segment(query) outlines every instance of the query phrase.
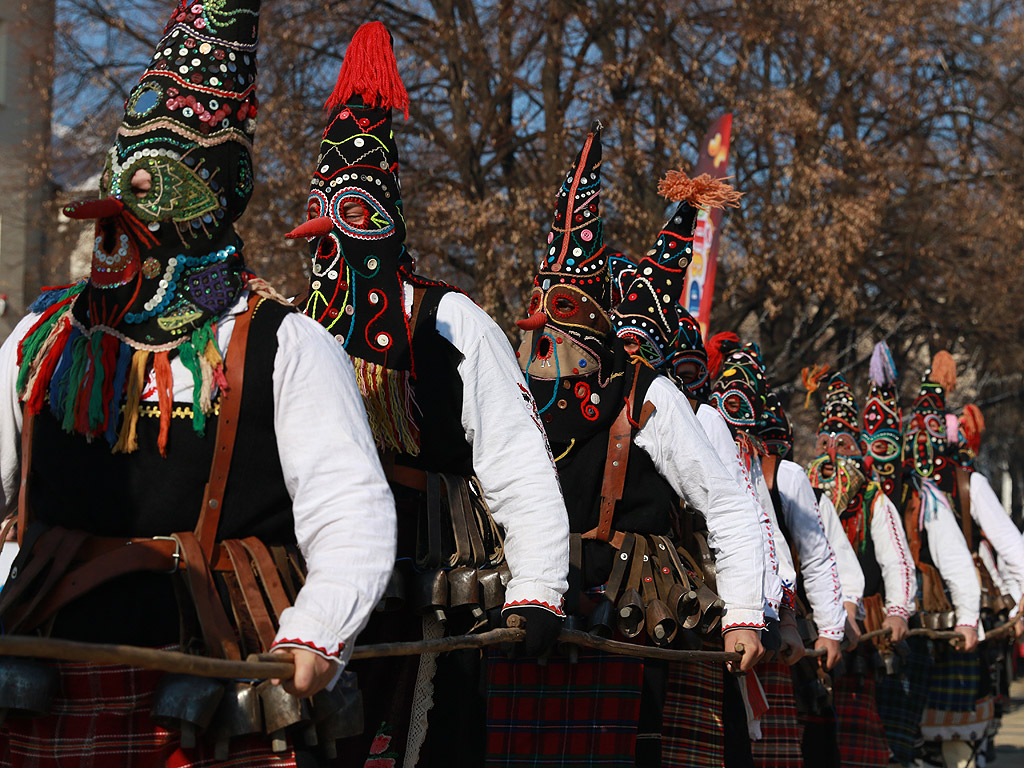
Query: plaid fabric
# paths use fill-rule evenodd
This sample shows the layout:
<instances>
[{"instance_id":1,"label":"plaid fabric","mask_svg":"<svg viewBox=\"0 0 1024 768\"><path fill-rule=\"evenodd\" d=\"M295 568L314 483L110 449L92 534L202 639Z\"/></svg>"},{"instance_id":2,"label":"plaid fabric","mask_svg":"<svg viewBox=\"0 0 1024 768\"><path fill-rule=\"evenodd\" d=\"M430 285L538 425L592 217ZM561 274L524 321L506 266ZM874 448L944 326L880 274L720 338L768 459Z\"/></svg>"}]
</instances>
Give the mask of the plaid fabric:
<instances>
[{"instance_id":1,"label":"plaid fabric","mask_svg":"<svg viewBox=\"0 0 1024 768\"><path fill-rule=\"evenodd\" d=\"M919 737L920 724L925 705L932 662L928 652L927 641L919 638L909 638L910 654L903 660L898 674L882 678L877 687L876 699L877 709L884 727L886 739L893 756L898 763L911 763L914 758L914 749Z\"/></svg>"},{"instance_id":2,"label":"plaid fabric","mask_svg":"<svg viewBox=\"0 0 1024 768\"><path fill-rule=\"evenodd\" d=\"M562 658L550 658L544 667L531 660L511 660L491 653L487 665L487 767L504 768L590 766L633 767L643 678L642 660L596 653L581 653L577 665Z\"/></svg>"},{"instance_id":3,"label":"plaid fabric","mask_svg":"<svg viewBox=\"0 0 1024 768\"><path fill-rule=\"evenodd\" d=\"M721 768L724 762L723 697L723 668L721 664L712 662L670 663L663 723L662 752L663 764L667 766L685 766L689 768Z\"/></svg>"},{"instance_id":4,"label":"plaid fabric","mask_svg":"<svg viewBox=\"0 0 1024 768\"><path fill-rule=\"evenodd\" d=\"M798 719L798 714L793 693L791 673L788 666L778 660L758 664L756 670L770 707L761 720L762 739L752 742L752 748L755 764L759 768L803 768L802 747L803 731Z\"/></svg>"},{"instance_id":5,"label":"plaid fabric","mask_svg":"<svg viewBox=\"0 0 1024 768\"><path fill-rule=\"evenodd\" d=\"M883 768L888 765L889 751L882 722L877 711L875 681L873 675L857 676L846 673L834 681L833 694L836 713L839 749L843 768Z\"/></svg>"},{"instance_id":6,"label":"plaid fabric","mask_svg":"<svg viewBox=\"0 0 1024 768\"><path fill-rule=\"evenodd\" d=\"M118 665L96 665L76 663L57 663L59 688L49 717L29 719L7 719L0 730L0 765L4 768L63 768L67 766L98 768L206 768L234 766L253 768L296 768L294 753L275 754L271 752L269 739L263 737L243 737L232 741L229 760L225 762L215 760L212 745L201 744L197 749L185 751L178 746L178 735L153 725L149 712L155 687L164 673Z\"/></svg>"},{"instance_id":7,"label":"plaid fabric","mask_svg":"<svg viewBox=\"0 0 1024 768\"><path fill-rule=\"evenodd\" d=\"M928 687L927 709L954 712L969 712L974 711L978 699L980 660L977 652L962 653L950 652L934 662Z\"/></svg>"}]
</instances>

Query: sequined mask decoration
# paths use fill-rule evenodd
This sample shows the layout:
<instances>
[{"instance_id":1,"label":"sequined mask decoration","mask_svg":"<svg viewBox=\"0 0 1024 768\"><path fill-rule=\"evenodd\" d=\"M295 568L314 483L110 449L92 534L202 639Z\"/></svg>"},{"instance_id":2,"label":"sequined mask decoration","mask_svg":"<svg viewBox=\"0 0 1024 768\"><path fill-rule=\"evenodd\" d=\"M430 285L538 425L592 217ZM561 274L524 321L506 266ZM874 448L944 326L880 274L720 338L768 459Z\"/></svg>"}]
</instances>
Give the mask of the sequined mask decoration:
<instances>
[{"instance_id":1,"label":"sequined mask decoration","mask_svg":"<svg viewBox=\"0 0 1024 768\"><path fill-rule=\"evenodd\" d=\"M765 398L765 406L762 414L759 435L768 453L784 459L790 458L793 450L793 437L792 426L776 392L768 386Z\"/></svg>"},{"instance_id":2,"label":"sequined mask decoration","mask_svg":"<svg viewBox=\"0 0 1024 768\"><path fill-rule=\"evenodd\" d=\"M757 438L759 425L765 404L766 390L766 377L760 358L760 351L755 344L746 344L729 352L724 356L720 372L712 387L710 402L722 415L734 433L744 433L752 438Z\"/></svg>"},{"instance_id":3,"label":"sequined mask decoration","mask_svg":"<svg viewBox=\"0 0 1024 768\"><path fill-rule=\"evenodd\" d=\"M842 374L836 373L830 379L825 393L815 450L815 457L808 467L808 476L813 486L821 489L829 496L841 517L860 511L859 495L867 478L866 468L859 443L858 407L852 391Z\"/></svg>"},{"instance_id":4,"label":"sequined mask decoration","mask_svg":"<svg viewBox=\"0 0 1024 768\"><path fill-rule=\"evenodd\" d=\"M191 333L235 303L243 284L241 242L232 225L245 209L253 189L252 143L256 122L256 55L259 2L216 0L180 6L174 11L148 68L128 97L124 118L107 158L100 184L105 199L72 204L65 212L73 218L97 218L89 283L73 312L80 327L114 333L136 347L157 351L180 346Z\"/></svg>"}]
</instances>

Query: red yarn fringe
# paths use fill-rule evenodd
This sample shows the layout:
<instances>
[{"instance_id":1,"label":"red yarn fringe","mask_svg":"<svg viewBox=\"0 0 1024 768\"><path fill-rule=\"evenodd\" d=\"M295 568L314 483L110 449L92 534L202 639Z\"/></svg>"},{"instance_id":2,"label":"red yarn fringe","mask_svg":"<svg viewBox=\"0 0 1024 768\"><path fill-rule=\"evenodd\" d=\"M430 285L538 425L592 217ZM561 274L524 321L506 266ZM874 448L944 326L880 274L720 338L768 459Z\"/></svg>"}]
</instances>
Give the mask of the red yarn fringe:
<instances>
[{"instance_id":1,"label":"red yarn fringe","mask_svg":"<svg viewBox=\"0 0 1024 768\"><path fill-rule=\"evenodd\" d=\"M710 337L706 345L706 349L708 357L709 374L713 379L720 371L724 355L723 350L723 346L730 350L739 345L739 338L737 334L730 332L721 332Z\"/></svg>"},{"instance_id":2,"label":"red yarn fringe","mask_svg":"<svg viewBox=\"0 0 1024 768\"><path fill-rule=\"evenodd\" d=\"M399 74L390 35L383 22L373 21L362 25L356 32L347 48L334 90L324 106L329 112L346 103L354 94L360 96L366 106L402 109L406 120L409 115L409 96Z\"/></svg>"},{"instance_id":3,"label":"red yarn fringe","mask_svg":"<svg viewBox=\"0 0 1024 768\"><path fill-rule=\"evenodd\" d=\"M979 407L973 404L968 404L964 406L963 413L960 419L968 445L976 455L980 450L980 442L981 436L985 430L985 420Z\"/></svg>"},{"instance_id":4,"label":"red yarn fringe","mask_svg":"<svg viewBox=\"0 0 1024 768\"><path fill-rule=\"evenodd\" d=\"M158 448L162 457L166 458L166 452L173 405L173 383L171 367L167 350L154 353L153 365L156 383L160 413L160 424L158 438Z\"/></svg>"},{"instance_id":5,"label":"red yarn fringe","mask_svg":"<svg viewBox=\"0 0 1024 768\"><path fill-rule=\"evenodd\" d=\"M62 325L58 331L55 341L44 359L40 361L38 373L35 378L34 387L27 400L25 406L29 413L34 415L40 413L44 405L48 387L71 332L70 322L61 320Z\"/></svg>"}]
</instances>

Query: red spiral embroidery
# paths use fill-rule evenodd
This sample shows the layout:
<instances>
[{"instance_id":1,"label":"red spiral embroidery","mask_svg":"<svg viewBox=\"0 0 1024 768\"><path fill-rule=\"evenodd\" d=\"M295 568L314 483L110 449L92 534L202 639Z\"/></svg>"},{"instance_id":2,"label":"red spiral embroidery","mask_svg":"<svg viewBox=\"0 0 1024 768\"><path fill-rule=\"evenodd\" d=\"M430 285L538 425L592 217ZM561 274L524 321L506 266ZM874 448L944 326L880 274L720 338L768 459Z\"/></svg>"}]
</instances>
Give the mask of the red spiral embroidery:
<instances>
[{"instance_id":1,"label":"red spiral embroidery","mask_svg":"<svg viewBox=\"0 0 1024 768\"><path fill-rule=\"evenodd\" d=\"M581 400L580 405L581 411L585 418L592 421L596 420L599 416L599 412L595 405L590 401L590 388L587 382L581 381L576 383L574 390L575 396Z\"/></svg>"}]
</instances>

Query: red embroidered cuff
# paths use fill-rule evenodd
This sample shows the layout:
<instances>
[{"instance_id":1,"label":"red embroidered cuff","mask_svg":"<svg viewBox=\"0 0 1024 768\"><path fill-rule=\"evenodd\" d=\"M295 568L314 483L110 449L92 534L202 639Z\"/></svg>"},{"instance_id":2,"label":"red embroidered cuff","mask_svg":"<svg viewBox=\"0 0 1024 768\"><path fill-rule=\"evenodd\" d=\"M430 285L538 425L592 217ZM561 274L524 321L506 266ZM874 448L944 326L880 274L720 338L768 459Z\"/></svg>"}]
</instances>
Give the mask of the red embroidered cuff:
<instances>
[{"instance_id":1,"label":"red embroidered cuff","mask_svg":"<svg viewBox=\"0 0 1024 768\"><path fill-rule=\"evenodd\" d=\"M737 623L723 624L721 630L723 634L728 631L735 629L745 629L762 630L766 627L764 623L753 623L739 622Z\"/></svg>"},{"instance_id":2,"label":"red embroidered cuff","mask_svg":"<svg viewBox=\"0 0 1024 768\"><path fill-rule=\"evenodd\" d=\"M910 616L910 612L900 606L891 606L886 611L886 616L893 616L901 618L909 622Z\"/></svg>"},{"instance_id":3,"label":"red embroidered cuff","mask_svg":"<svg viewBox=\"0 0 1024 768\"><path fill-rule=\"evenodd\" d=\"M518 600L504 605L503 610L520 606L534 606L541 607L550 611L560 617L564 617L564 613L561 607L557 607L543 601L535 600Z\"/></svg>"},{"instance_id":4,"label":"red embroidered cuff","mask_svg":"<svg viewBox=\"0 0 1024 768\"><path fill-rule=\"evenodd\" d=\"M273 643L271 650L282 646L303 647L313 651L329 659L339 659L345 644L338 642L337 649L333 652L329 651L325 648L312 643L298 639L283 638Z\"/></svg>"}]
</instances>

